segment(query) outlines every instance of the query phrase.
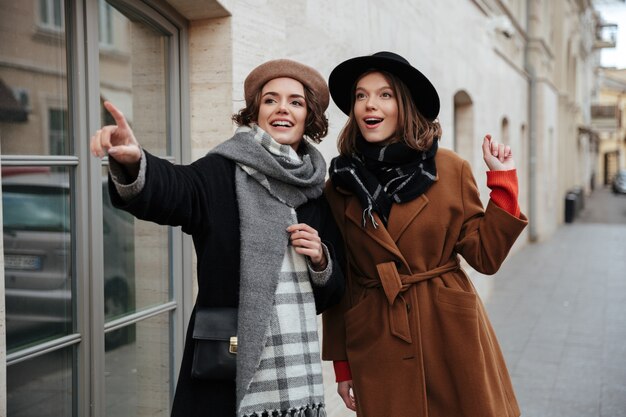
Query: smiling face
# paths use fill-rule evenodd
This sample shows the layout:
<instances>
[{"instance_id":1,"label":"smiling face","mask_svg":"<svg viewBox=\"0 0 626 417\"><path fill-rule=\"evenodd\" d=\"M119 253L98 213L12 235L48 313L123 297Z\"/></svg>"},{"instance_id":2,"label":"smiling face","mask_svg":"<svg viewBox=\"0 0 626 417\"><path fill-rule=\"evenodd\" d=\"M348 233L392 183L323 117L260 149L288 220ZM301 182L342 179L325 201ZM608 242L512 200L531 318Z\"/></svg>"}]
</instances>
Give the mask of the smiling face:
<instances>
[{"instance_id":1,"label":"smiling face","mask_svg":"<svg viewBox=\"0 0 626 417\"><path fill-rule=\"evenodd\" d=\"M353 113L360 131L365 140L371 143L386 144L394 139L398 126L398 103L396 95L390 83L381 72L371 72L359 79L355 89L355 100Z\"/></svg>"},{"instance_id":2,"label":"smiling face","mask_svg":"<svg viewBox=\"0 0 626 417\"><path fill-rule=\"evenodd\" d=\"M307 106L305 98L304 86L298 81L291 78L276 78L266 83L263 87L261 92L260 103L257 120L257 124L277 142L284 145L288 145L297 150L305 131L307 112Z\"/></svg>"}]
</instances>

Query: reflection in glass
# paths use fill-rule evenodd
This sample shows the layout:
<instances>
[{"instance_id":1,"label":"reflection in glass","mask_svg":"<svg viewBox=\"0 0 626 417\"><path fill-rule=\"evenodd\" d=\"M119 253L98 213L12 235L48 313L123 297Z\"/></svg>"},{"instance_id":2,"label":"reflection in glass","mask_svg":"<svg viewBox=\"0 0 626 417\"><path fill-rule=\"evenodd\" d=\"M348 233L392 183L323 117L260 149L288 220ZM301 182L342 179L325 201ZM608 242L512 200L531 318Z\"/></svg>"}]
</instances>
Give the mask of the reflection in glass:
<instances>
[{"instance_id":1,"label":"reflection in glass","mask_svg":"<svg viewBox=\"0 0 626 417\"><path fill-rule=\"evenodd\" d=\"M0 146L3 155L71 155L73 151L68 130L68 100L66 44L64 14L64 0L40 0L36 1L0 1L0 54L2 58L0 66Z\"/></svg>"},{"instance_id":2,"label":"reflection in glass","mask_svg":"<svg viewBox=\"0 0 626 417\"><path fill-rule=\"evenodd\" d=\"M63 26L63 9L62 0L39 0L39 13L40 23L42 27L48 27L48 28L61 30Z\"/></svg>"},{"instance_id":3,"label":"reflection in glass","mask_svg":"<svg viewBox=\"0 0 626 417\"><path fill-rule=\"evenodd\" d=\"M155 30L144 22L126 17L103 0L100 0L100 85L101 101L107 100L112 102L124 115L142 146L155 155L166 156L170 151L167 117L167 74L168 38ZM102 107L101 120L102 125L112 124L113 119Z\"/></svg>"},{"instance_id":4,"label":"reflection in glass","mask_svg":"<svg viewBox=\"0 0 626 417\"><path fill-rule=\"evenodd\" d=\"M105 316L107 322L142 309L170 301L170 279L169 238L168 229L156 224L136 219L128 213L112 206L108 194L108 180L105 167L103 173L103 229Z\"/></svg>"},{"instance_id":5,"label":"reflection in glass","mask_svg":"<svg viewBox=\"0 0 626 417\"><path fill-rule=\"evenodd\" d=\"M166 312L142 321L131 327L132 331L124 328L110 332L106 334L119 342L116 346L106 348L105 364L106 415L112 417L148 417L169 416L170 392L171 378L169 365L170 361L170 313Z\"/></svg>"},{"instance_id":6,"label":"reflection in glass","mask_svg":"<svg viewBox=\"0 0 626 417\"><path fill-rule=\"evenodd\" d=\"M8 416L15 417L70 417L74 415L72 408L72 366L74 362L74 349L70 347L27 360L7 367L7 408Z\"/></svg>"},{"instance_id":7,"label":"reflection in glass","mask_svg":"<svg viewBox=\"0 0 626 417\"><path fill-rule=\"evenodd\" d=\"M72 333L72 279L70 201L70 171L66 168L36 167L2 167L3 241L4 245L7 346L9 352L39 342Z\"/></svg>"}]
</instances>

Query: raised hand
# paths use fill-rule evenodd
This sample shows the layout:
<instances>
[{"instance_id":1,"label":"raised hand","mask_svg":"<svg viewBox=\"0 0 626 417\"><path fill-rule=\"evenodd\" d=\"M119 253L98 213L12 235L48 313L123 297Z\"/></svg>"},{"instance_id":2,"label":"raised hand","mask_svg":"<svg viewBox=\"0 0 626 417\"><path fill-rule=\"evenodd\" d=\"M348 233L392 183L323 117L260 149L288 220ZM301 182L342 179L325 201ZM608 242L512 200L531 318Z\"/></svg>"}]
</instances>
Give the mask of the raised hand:
<instances>
[{"instance_id":1,"label":"raised hand","mask_svg":"<svg viewBox=\"0 0 626 417\"><path fill-rule=\"evenodd\" d=\"M96 157L103 157L107 155L114 158L118 162L124 165L136 165L139 161L141 157L141 152L139 144L125 118L121 111L111 103L105 100L104 105L105 109L111 114L115 121L116 125L108 125L101 128L91 137L90 146L91 153Z\"/></svg>"},{"instance_id":2,"label":"raised hand","mask_svg":"<svg viewBox=\"0 0 626 417\"><path fill-rule=\"evenodd\" d=\"M498 143L497 141L491 138L491 135L487 134L484 138L482 147L483 153L483 158L490 171L511 170L515 168L515 164L510 146Z\"/></svg>"}]
</instances>

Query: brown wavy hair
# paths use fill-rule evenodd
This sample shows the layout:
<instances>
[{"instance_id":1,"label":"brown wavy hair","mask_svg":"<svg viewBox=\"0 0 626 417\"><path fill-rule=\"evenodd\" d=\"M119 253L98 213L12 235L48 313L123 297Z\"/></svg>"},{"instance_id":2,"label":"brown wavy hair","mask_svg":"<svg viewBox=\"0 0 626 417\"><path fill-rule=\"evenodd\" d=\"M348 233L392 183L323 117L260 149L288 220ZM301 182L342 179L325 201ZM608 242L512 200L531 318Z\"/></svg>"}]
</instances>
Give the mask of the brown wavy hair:
<instances>
[{"instance_id":1,"label":"brown wavy hair","mask_svg":"<svg viewBox=\"0 0 626 417\"><path fill-rule=\"evenodd\" d=\"M430 148L434 139L441 137L442 130L438 120L429 121L419 112L405 83L393 74L379 70L371 70L361 75L352 87L351 108L349 118L338 137L338 150L341 155L350 155L356 151L356 138L361 134L354 114L355 92L358 81L366 75L375 72L381 73L389 83L397 100L398 108L398 124L392 142L404 141L406 145L414 149L422 151Z\"/></svg>"},{"instance_id":2,"label":"brown wavy hair","mask_svg":"<svg viewBox=\"0 0 626 417\"><path fill-rule=\"evenodd\" d=\"M328 118L325 116L324 111L316 94L304 84L304 90L305 100L307 107L307 115L305 121L304 137L315 143L320 143L328 132ZM249 125L257 122L258 115L260 107L262 88L256 92L252 101L245 107L231 117L231 118L238 126Z\"/></svg>"}]
</instances>

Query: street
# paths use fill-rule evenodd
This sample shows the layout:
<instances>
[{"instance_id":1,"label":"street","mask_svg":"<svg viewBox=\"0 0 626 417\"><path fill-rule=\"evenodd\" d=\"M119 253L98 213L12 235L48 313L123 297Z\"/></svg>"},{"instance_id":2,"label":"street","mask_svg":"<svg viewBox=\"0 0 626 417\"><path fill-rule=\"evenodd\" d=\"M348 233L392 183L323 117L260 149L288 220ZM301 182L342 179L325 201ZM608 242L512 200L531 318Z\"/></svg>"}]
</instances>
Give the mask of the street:
<instances>
[{"instance_id":1,"label":"street","mask_svg":"<svg viewBox=\"0 0 626 417\"><path fill-rule=\"evenodd\" d=\"M491 277L494 283L485 304L505 356L523 417L626 417L626 195L613 195L607 187L596 190L585 199L585 207L572 224L563 224L549 240L526 245L507 259L498 273ZM346 410L336 393L331 366L325 363L325 381L329 417L347 417L355 414Z\"/></svg>"}]
</instances>

